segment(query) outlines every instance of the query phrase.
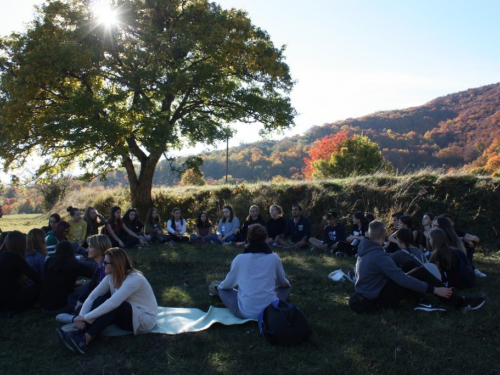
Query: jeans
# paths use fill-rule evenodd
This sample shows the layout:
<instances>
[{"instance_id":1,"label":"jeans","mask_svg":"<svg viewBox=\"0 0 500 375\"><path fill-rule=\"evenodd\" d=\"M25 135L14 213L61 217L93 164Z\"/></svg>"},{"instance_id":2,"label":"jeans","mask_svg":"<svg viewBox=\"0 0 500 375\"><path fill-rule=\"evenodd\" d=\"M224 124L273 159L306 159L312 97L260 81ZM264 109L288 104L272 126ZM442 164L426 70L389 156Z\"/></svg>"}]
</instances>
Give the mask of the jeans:
<instances>
[{"instance_id":1,"label":"jeans","mask_svg":"<svg viewBox=\"0 0 500 375\"><path fill-rule=\"evenodd\" d=\"M217 244L223 244L223 242L222 241L218 239L218 235L216 234L211 234L205 238L205 242L209 242L212 241ZM236 236L232 234L232 235L227 236L224 241L225 242L236 242L237 240Z\"/></svg>"},{"instance_id":2,"label":"jeans","mask_svg":"<svg viewBox=\"0 0 500 375\"><path fill-rule=\"evenodd\" d=\"M133 331L133 324L132 320L133 318L132 307L129 303L125 301L117 308L99 317L83 332L94 338L98 336L102 332L110 325L113 324L124 330ZM112 294L108 293L105 295L97 297L93 303L91 311L95 309L106 302Z\"/></svg>"}]
</instances>

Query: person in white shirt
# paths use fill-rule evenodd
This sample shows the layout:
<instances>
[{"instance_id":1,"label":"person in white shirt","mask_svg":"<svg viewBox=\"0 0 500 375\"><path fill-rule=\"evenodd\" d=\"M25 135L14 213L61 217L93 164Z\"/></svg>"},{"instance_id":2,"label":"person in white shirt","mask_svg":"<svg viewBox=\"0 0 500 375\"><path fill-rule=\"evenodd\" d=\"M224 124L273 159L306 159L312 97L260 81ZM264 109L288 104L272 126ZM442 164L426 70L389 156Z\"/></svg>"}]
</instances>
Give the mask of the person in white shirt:
<instances>
[{"instance_id":1,"label":"person in white shirt","mask_svg":"<svg viewBox=\"0 0 500 375\"><path fill-rule=\"evenodd\" d=\"M99 285L93 290L81 308L80 313L74 320L74 325L79 331L67 334L60 328L56 329L56 333L62 345L74 353L83 354L87 352L89 343L94 339L108 326L113 324L124 330L130 331L136 334L145 333L153 330L156 326L158 305L152 289L146 278L138 271L133 268L125 251L119 248L111 248L105 252L104 266L106 275Z\"/></svg>"},{"instance_id":2,"label":"person in white shirt","mask_svg":"<svg viewBox=\"0 0 500 375\"><path fill-rule=\"evenodd\" d=\"M290 284L286 277L281 260L270 248L266 243L267 235L266 228L258 223L250 227L248 231L248 238L249 244L245 249L243 253L236 256L231 265L230 271L218 287L219 296L228 309L237 317L255 319L262 310L274 301L279 300L285 301L289 293ZM239 290L233 290L237 285Z\"/></svg>"},{"instance_id":3,"label":"person in white shirt","mask_svg":"<svg viewBox=\"0 0 500 375\"><path fill-rule=\"evenodd\" d=\"M186 230L186 220L182 216L180 208L174 208L172 211L172 217L167 223L167 229L169 233L169 240L177 242L189 242L189 237L185 236Z\"/></svg>"}]
</instances>

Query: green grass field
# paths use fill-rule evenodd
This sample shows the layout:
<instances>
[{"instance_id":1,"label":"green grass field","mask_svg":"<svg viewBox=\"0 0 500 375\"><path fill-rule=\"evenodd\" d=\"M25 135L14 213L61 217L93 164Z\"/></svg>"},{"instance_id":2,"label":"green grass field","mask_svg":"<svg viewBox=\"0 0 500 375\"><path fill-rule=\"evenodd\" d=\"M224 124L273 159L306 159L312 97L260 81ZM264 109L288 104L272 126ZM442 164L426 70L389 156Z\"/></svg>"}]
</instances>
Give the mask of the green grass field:
<instances>
[{"instance_id":1,"label":"green grass field","mask_svg":"<svg viewBox=\"0 0 500 375\"><path fill-rule=\"evenodd\" d=\"M40 228L43 226L48 224L48 215L40 214L21 214L19 215L4 215L0 220L0 227L3 231L7 231L18 230L27 233L31 229L36 228Z\"/></svg>"},{"instance_id":2,"label":"green grass field","mask_svg":"<svg viewBox=\"0 0 500 375\"><path fill-rule=\"evenodd\" d=\"M53 318L33 309L15 316L9 320L0 320L0 374L293 374L500 374L500 364L499 276L500 256L499 252L489 252L487 256L478 253L476 265L489 276L479 280L477 287L464 293L468 295L484 295L488 300L481 310L466 313L449 310L446 314L414 312L410 302L402 303L396 311L384 311L370 316L358 316L350 311L347 301L354 288L352 284L335 284L326 277L333 270L341 268L345 271L354 266L354 259L337 259L322 253L303 251L280 250L279 253L292 286L291 302L300 306L308 317L313 329L312 343L292 348L270 346L260 337L256 323L252 322L236 326L215 325L206 331L172 336L153 334L138 336L100 338L91 344L88 354L78 356L61 347L53 331L60 325ZM210 305L223 307L218 297L208 297L208 284L215 279L223 279L233 259L242 249L230 246L199 245L160 245L149 251L129 250L135 267L143 272L153 286L159 305L173 307L196 307L206 311ZM1 223L4 228L8 217L4 217Z\"/></svg>"}]
</instances>

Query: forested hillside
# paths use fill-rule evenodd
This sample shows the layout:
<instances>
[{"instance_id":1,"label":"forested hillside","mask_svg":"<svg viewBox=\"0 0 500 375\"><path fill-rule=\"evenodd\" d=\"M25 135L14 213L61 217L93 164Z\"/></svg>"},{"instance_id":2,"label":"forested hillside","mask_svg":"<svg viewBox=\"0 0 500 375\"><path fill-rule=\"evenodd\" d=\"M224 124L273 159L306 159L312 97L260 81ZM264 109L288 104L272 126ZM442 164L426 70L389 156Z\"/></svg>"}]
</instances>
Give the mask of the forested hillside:
<instances>
[{"instance_id":1,"label":"forested hillside","mask_svg":"<svg viewBox=\"0 0 500 375\"><path fill-rule=\"evenodd\" d=\"M379 145L384 157L399 171L413 171L424 167L455 168L465 166L469 168L486 167L486 172L491 174L500 169L500 83L498 83L444 96L418 107L380 112L361 117L313 127L303 135L298 135L277 141L264 140L259 142L241 145L229 150L229 173L234 181L253 181L262 180L269 181L282 178L302 179L303 160L308 154L308 150L320 138L344 129L353 134L363 133ZM200 155L204 161L202 168L206 180L212 183L225 177L225 149ZM155 183L170 185L175 182L176 176L170 170L168 163L161 163L156 171ZM109 175L111 185L124 181L123 174Z\"/></svg>"}]
</instances>

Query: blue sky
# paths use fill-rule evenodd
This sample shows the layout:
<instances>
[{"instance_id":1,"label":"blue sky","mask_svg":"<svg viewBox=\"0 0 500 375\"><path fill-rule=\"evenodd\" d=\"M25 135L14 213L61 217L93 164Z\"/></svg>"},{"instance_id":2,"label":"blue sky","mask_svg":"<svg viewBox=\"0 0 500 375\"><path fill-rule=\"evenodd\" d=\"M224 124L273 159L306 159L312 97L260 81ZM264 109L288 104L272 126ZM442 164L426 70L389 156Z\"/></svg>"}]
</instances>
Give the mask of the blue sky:
<instances>
[{"instance_id":1,"label":"blue sky","mask_svg":"<svg viewBox=\"0 0 500 375\"><path fill-rule=\"evenodd\" d=\"M439 96L500 81L500 1L496 0L406 0L218 0L222 7L245 9L254 24L267 31L277 46L287 44L286 57L293 76L298 82L291 96L293 104L300 114L296 119L297 126L286 135L302 133L312 126L364 115L381 110L399 109L421 105ZM0 19L0 34L4 35L13 30L22 30L23 23L32 19L32 5L42 1L27 0L14 1L0 0L2 12ZM237 127L238 133L230 144L235 145L244 140L248 142L258 139L258 126L242 125Z\"/></svg>"}]
</instances>

